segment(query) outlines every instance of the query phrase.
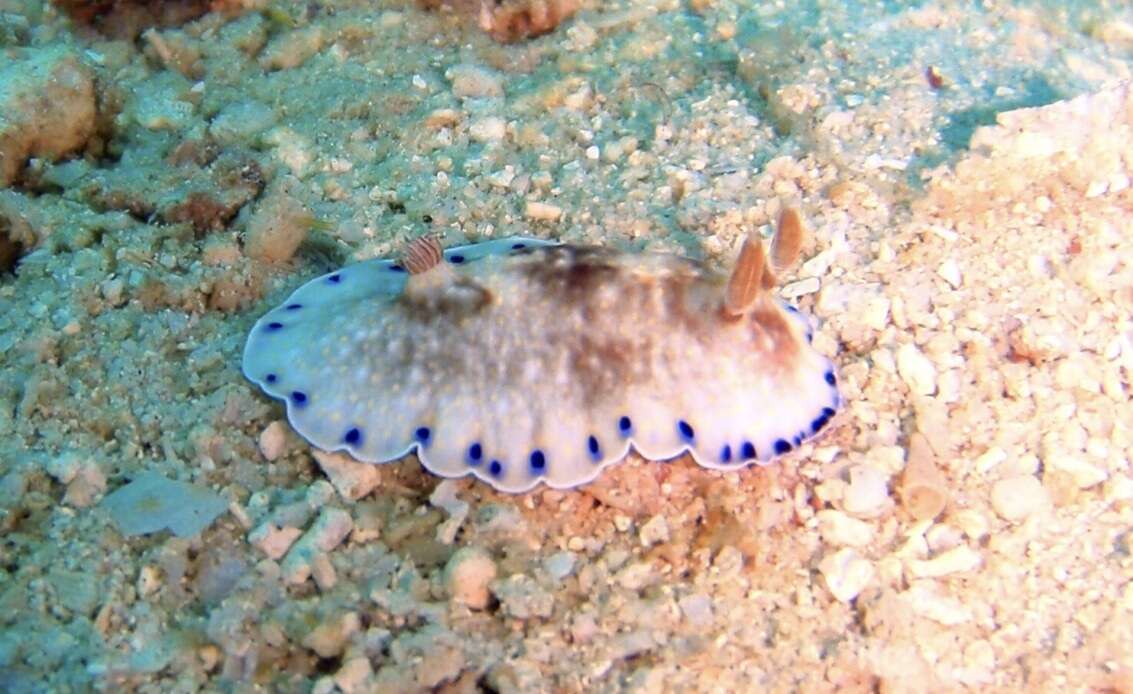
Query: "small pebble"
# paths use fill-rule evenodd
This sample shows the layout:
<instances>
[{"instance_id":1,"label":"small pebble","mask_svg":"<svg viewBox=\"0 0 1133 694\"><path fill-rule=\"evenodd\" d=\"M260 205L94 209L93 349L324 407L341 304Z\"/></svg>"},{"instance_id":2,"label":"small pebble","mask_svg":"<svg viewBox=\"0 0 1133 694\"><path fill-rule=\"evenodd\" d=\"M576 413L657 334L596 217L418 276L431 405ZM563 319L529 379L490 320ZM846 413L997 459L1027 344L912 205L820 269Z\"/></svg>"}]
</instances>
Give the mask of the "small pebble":
<instances>
[{"instance_id":1,"label":"small pebble","mask_svg":"<svg viewBox=\"0 0 1133 694\"><path fill-rule=\"evenodd\" d=\"M494 582L492 586L492 591L500 601L502 611L505 615L518 619L527 619L533 617L547 618L551 616L554 607L555 597L526 574L515 574L507 578Z\"/></svg>"},{"instance_id":2,"label":"small pebble","mask_svg":"<svg viewBox=\"0 0 1133 694\"><path fill-rule=\"evenodd\" d=\"M312 224L313 217L300 201L299 182L293 177L287 176L281 178L265 193L248 222L245 234L245 250L251 258L267 263L281 263L290 260L307 236Z\"/></svg>"},{"instance_id":3,"label":"small pebble","mask_svg":"<svg viewBox=\"0 0 1133 694\"><path fill-rule=\"evenodd\" d=\"M498 74L484 67L466 64L450 67L445 73L446 78L450 79L453 95L459 98L477 98L500 97L504 96L503 84Z\"/></svg>"},{"instance_id":4,"label":"small pebble","mask_svg":"<svg viewBox=\"0 0 1133 694\"><path fill-rule=\"evenodd\" d=\"M1034 475L1021 475L1000 480L993 485L991 492L991 504L996 513L1006 520L1015 522L1020 521L1050 506L1049 494L1040 481Z\"/></svg>"},{"instance_id":5,"label":"small pebble","mask_svg":"<svg viewBox=\"0 0 1133 694\"><path fill-rule=\"evenodd\" d=\"M785 298L792 299L816 293L821 289L821 280L817 277L810 277L785 284L779 293Z\"/></svg>"},{"instance_id":6,"label":"small pebble","mask_svg":"<svg viewBox=\"0 0 1133 694\"><path fill-rule=\"evenodd\" d=\"M485 143L497 142L503 140L506 134L506 122L501 118L492 116L479 119L471 123L469 127L469 134L473 140Z\"/></svg>"},{"instance_id":7,"label":"small pebble","mask_svg":"<svg viewBox=\"0 0 1133 694\"><path fill-rule=\"evenodd\" d=\"M78 473L82 460L76 452L68 451L50 458L45 465L45 469L48 474L62 484L68 484L75 478Z\"/></svg>"},{"instance_id":8,"label":"small pebble","mask_svg":"<svg viewBox=\"0 0 1133 694\"><path fill-rule=\"evenodd\" d=\"M866 301L864 309L861 316L861 321L867 326L876 331L880 331L885 329L889 323L890 317L891 302L889 298L882 296L877 296Z\"/></svg>"},{"instance_id":9,"label":"small pebble","mask_svg":"<svg viewBox=\"0 0 1133 694\"><path fill-rule=\"evenodd\" d=\"M543 568L554 581L560 581L568 576L573 572L575 564L577 560L577 555L569 551L563 551L546 558L543 562Z\"/></svg>"},{"instance_id":10,"label":"small pebble","mask_svg":"<svg viewBox=\"0 0 1133 694\"><path fill-rule=\"evenodd\" d=\"M909 573L915 578L933 578L976 570L982 565L982 559L980 554L966 545L960 545L929 560L909 560L908 565Z\"/></svg>"},{"instance_id":11,"label":"small pebble","mask_svg":"<svg viewBox=\"0 0 1133 694\"><path fill-rule=\"evenodd\" d=\"M929 579L922 579L917 581L906 591L902 594L913 611L917 614L944 625L949 626L965 623L973 619L972 609L958 599L941 594L936 586L935 582Z\"/></svg>"},{"instance_id":12,"label":"small pebble","mask_svg":"<svg viewBox=\"0 0 1133 694\"><path fill-rule=\"evenodd\" d=\"M286 449L286 428L283 422L279 420L275 420L268 425L261 433L258 444L259 450L266 460L270 462L276 460L283 455Z\"/></svg>"},{"instance_id":13,"label":"small pebble","mask_svg":"<svg viewBox=\"0 0 1133 694\"><path fill-rule=\"evenodd\" d=\"M276 560L284 556L301 533L299 528L289 526L279 527L270 522L265 522L250 533L248 537L248 541L271 559Z\"/></svg>"},{"instance_id":14,"label":"small pebble","mask_svg":"<svg viewBox=\"0 0 1133 694\"><path fill-rule=\"evenodd\" d=\"M824 542L837 546L860 547L866 546L872 541L874 534L873 526L863 521L853 518L838 510L829 509L820 511L817 515L819 526L818 526Z\"/></svg>"},{"instance_id":15,"label":"small pebble","mask_svg":"<svg viewBox=\"0 0 1133 694\"><path fill-rule=\"evenodd\" d=\"M1048 468L1067 473L1079 489L1086 489L1104 482L1109 476L1108 471L1101 467L1092 464L1076 456L1070 455L1058 454L1047 457L1044 461Z\"/></svg>"},{"instance_id":16,"label":"small pebble","mask_svg":"<svg viewBox=\"0 0 1133 694\"><path fill-rule=\"evenodd\" d=\"M326 480L320 479L310 484L305 491L303 502L312 510L318 510L327 506L335 497L336 491L331 483Z\"/></svg>"},{"instance_id":17,"label":"small pebble","mask_svg":"<svg viewBox=\"0 0 1133 694\"><path fill-rule=\"evenodd\" d=\"M455 552L446 564L443 574L444 585L453 602L464 605L474 610L481 610L488 606L490 598L489 586L497 574L496 564L488 552L478 547L464 547Z\"/></svg>"},{"instance_id":18,"label":"small pebble","mask_svg":"<svg viewBox=\"0 0 1133 694\"><path fill-rule=\"evenodd\" d=\"M310 562L312 578L320 590L325 592L333 588L337 583L337 573L327 554L321 552L313 555Z\"/></svg>"},{"instance_id":19,"label":"small pebble","mask_svg":"<svg viewBox=\"0 0 1133 694\"><path fill-rule=\"evenodd\" d=\"M635 591L640 590L656 582L659 578L651 563L642 561L630 564L618 572L615 579L620 586L629 590Z\"/></svg>"},{"instance_id":20,"label":"small pebble","mask_svg":"<svg viewBox=\"0 0 1133 694\"><path fill-rule=\"evenodd\" d=\"M457 533L469 514L470 505L456 496L456 491L460 485L458 481L451 479L445 479L437 486L429 498L430 504L448 514L449 518L437 527L436 536L437 541L447 545L453 544Z\"/></svg>"},{"instance_id":21,"label":"small pebble","mask_svg":"<svg viewBox=\"0 0 1133 694\"><path fill-rule=\"evenodd\" d=\"M63 498L63 504L77 508L86 508L92 505L106 490L107 480L99 465L93 461L87 460L82 463L77 474L69 483Z\"/></svg>"},{"instance_id":22,"label":"small pebble","mask_svg":"<svg viewBox=\"0 0 1133 694\"><path fill-rule=\"evenodd\" d=\"M860 518L876 518L886 511L894 504L887 491L887 476L879 470L869 465L857 465L850 470L850 482L843 495L842 507L845 512Z\"/></svg>"},{"instance_id":23,"label":"small pebble","mask_svg":"<svg viewBox=\"0 0 1133 694\"><path fill-rule=\"evenodd\" d=\"M874 576L874 569L871 563L857 555L853 549L845 548L825 557L819 564L819 570L822 574L830 593L838 600L842 602L848 602L852 600L867 586Z\"/></svg>"},{"instance_id":24,"label":"small pebble","mask_svg":"<svg viewBox=\"0 0 1133 694\"><path fill-rule=\"evenodd\" d=\"M355 501L366 496L377 487L381 480L380 468L376 465L358 462L345 453L339 452L330 453L317 449L312 449L312 455L339 494L346 500Z\"/></svg>"},{"instance_id":25,"label":"small pebble","mask_svg":"<svg viewBox=\"0 0 1133 694\"><path fill-rule=\"evenodd\" d=\"M899 375L914 394L927 396L936 393L936 370L934 365L914 344L906 343L899 348L896 355L896 359Z\"/></svg>"},{"instance_id":26,"label":"small pebble","mask_svg":"<svg viewBox=\"0 0 1133 694\"><path fill-rule=\"evenodd\" d=\"M368 658L361 656L348 659L333 677L334 683L344 694L351 694L368 690L367 684L372 675L373 671Z\"/></svg>"},{"instance_id":27,"label":"small pebble","mask_svg":"<svg viewBox=\"0 0 1133 694\"><path fill-rule=\"evenodd\" d=\"M281 565L281 569L285 581L291 584L301 584L311 577L313 569L312 563L318 554L332 551L336 547L349 535L353 528L353 521L350 515L341 509L330 508L323 510L312 526L289 550Z\"/></svg>"},{"instance_id":28,"label":"small pebble","mask_svg":"<svg viewBox=\"0 0 1133 694\"><path fill-rule=\"evenodd\" d=\"M136 588L139 595L144 598L151 596L161 585L162 581L162 577L160 569L156 565L148 564L141 567L136 583Z\"/></svg>"},{"instance_id":29,"label":"small pebble","mask_svg":"<svg viewBox=\"0 0 1133 694\"><path fill-rule=\"evenodd\" d=\"M525 209L525 214L527 218L539 221L556 221L562 216L562 208L553 204L536 201L527 201Z\"/></svg>"},{"instance_id":30,"label":"small pebble","mask_svg":"<svg viewBox=\"0 0 1133 694\"><path fill-rule=\"evenodd\" d=\"M949 284L954 289L960 288L962 281L962 275L959 266L955 260L948 258L937 268L937 274Z\"/></svg>"},{"instance_id":31,"label":"small pebble","mask_svg":"<svg viewBox=\"0 0 1133 694\"><path fill-rule=\"evenodd\" d=\"M596 636L599 632L598 626L593 612L582 612L574 617L571 623L570 632L573 643L578 644L586 643Z\"/></svg>"},{"instance_id":32,"label":"small pebble","mask_svg":"<svg viewBox=\"0 0 1133 694\"><path fill-rule=\"evenodd\" d=\"M349 534L353 528L353 522L349 513L341 509L330 508L323 511L308 533L312 538L314 544L320 551L329 552L338 546Z\"/></svg>"},{"instance_id":33,"label":"small pebble","mask_svg":"<svg viewBox=\"0 0 1133 694\"><path fill-rule=\"evenodd\" d=\"M709 596L702 593L694 593L683 597L678 600L678 604L685 619L691 627L700 628L711 626L713 619L713 611L712 600Z\"/></svg>"},{"instance_id":34,"label":"small pebble","mask_svg":"<svg viewBox=\"0 0 1133 694\"><path fill-rule=\"evenodd\" d=\"M665 518L660 515L655 515L642 525L639 531L639 539L643 547L649 547L664 542L668 541L670 536L669 527Z\"/></svg>"},{"instance_id":35,"label":"small pebble","mask_svg":"<svg viewBox=\"0 0 1133 694\"><path fill-rule=\"evenodd\" d=\"M303 638L302 645L312 650L322 658L332 658L342 654L349 639L360 630L361 622L358 614L353 612L347 612L325 621L318 625Z\"/></svg>"}]
</instances>

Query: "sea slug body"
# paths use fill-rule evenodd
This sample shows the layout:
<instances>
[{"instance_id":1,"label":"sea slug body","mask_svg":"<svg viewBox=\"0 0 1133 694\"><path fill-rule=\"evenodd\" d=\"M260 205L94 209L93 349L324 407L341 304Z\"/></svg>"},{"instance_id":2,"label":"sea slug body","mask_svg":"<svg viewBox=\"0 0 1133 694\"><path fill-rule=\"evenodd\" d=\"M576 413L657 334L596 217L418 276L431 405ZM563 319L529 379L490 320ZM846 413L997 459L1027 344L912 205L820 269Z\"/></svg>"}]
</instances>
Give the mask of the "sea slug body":
<instances>
[{"instance_id":1,"label":"sea slug body","mask_svg":"<svg viewBox=\"0 0 1133 694\"><path fill-rule=\"evenodd\" d=\"M585 484L633 449L649 460L669 459L687 451L702 467L731 469L786 453L827 427L841 404L833 364L810 346L811 325L797 310L771 296L775 270L782 269L798 251L798 224L785 215L768 258L757 234L748 236L731 277L718 274L699 262L670 254L638 254L517 237L446 249L427 237L413 242L402 259L364 261L310 281L256 323L244 348L243 373L270 395L285 401L292 428L320 449L346 451L361 461L392 462L415 450L424 467L445 478L472 474L504 492L523 492L542 482L559 489Z\"/></svg>"}]
</instances>

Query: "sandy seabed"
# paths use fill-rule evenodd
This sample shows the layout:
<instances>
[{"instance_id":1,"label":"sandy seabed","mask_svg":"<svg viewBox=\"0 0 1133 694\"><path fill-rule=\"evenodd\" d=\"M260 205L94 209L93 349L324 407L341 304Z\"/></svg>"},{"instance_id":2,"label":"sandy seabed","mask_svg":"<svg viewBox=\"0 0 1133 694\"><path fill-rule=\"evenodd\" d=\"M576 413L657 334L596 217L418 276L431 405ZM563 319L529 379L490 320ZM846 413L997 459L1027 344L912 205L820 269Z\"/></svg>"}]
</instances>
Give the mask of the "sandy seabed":
<instances>
[{"instance_id":1,"label":"sandy seabed","mask_svg":"<svg viewBox=\"0 0 1133 694\"><path fill-rule=\"evenodd\" d=\"M587 3L549 35L504 45L482 32L468 7L425 9L393 2L221 3L197 18L144 16L121 5L109 19L27 0L0 0L0 690L9 691L956 691L1133 691L1133 241L1132 12L1120 3L749 3L725 0ZM784 206L799 207L810 227L803 262L779 291L816 319L815 347L836 360L846 405L823 436L766 467L714 473L683 459L654 464L632 457L582 489L506 495L470 479L444 481L422 472L415 459L374 467L313 450L287 428L283 409L239 374L241 347L253 322L303 281L353 260L390 255L424 232L450 244L520 234L639 250L684 252L726 269L749 228L769 228ZM111 496L145 480L149 496Z\"/></svg>"}]
</instances>

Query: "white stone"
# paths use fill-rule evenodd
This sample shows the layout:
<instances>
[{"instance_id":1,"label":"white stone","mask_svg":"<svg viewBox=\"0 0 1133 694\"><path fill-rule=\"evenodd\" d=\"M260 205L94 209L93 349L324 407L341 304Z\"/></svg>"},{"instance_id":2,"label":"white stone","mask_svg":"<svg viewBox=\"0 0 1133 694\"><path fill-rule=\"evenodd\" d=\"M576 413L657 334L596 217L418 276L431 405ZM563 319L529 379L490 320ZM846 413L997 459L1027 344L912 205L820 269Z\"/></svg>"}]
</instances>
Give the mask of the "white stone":
<instances>
[{"instance_id":1,"label":"white stone","mask_svg":"<svg viewBox=\"0 0 1133 694\"><path fill-rule=\"evenodd\" d=\"M481 66L466 64L451 66L445 73L445 77L451 81L453 95L459 98L477 98L500 97L504 95L503 84L498 74L491 70Z\"/></svg>"},{"instance_id":2,"label":"white stone","mask_svg":"<svg viewBox=\"0 0 1133 694\"><path fill-rule=\"evenodd\" d=\"M318 449L313 449L312 454L322 470L326 474L334 488L345 500L353 501L365 497L380 483L380 472L377 465L359 462L342 452L329 453Z\"/></svg>"},{"instance_id":3,"label":"white stone","mask_svg":"<svg viewBox=\"0 0 1133 694\"><path fill-rule=\"evenodd\" d=\"M639 537L641 544L645 547L649 547L656 544L669 541L670 536L669 526L664 516L658 514L649 519L646 523L642 525L639 531Z\"/></svg>"},{"instance_id":4,"label":"white stone","mask_svg":"<svg viewBox=\"0 0 1133 694\"><path fill-rule=\"evenodd\" d=\"M480 142L497 142L503 140L506 134L506 123L501 117L489 116L477 120L471 123L469 127L469 133L473 140Z\"/></svg>"},{"instance_id":5,"label":"white stone","mask_svg":"<svg viewBox=\"0 0 1133 694\"><path fill-rule=\"evenodd\" d=\"M154 593L160 586L162 582L160 569L154 565L148 564L141 567L136 583L136 589L139 595L144 598L148 597Z\"/></svg>"},{"instance_id":6,"label":"white stone","mask_svg":"<svg viewBox=\"0 0 1133 694\"><path fill-rule=\"evenodd\" d=\"M821 280L817 277L810 277L783 285L780 294L785 298L790 299L816 293L821 289Z\"/></svg>"},{"instance_id":7,"label":"white stone","mask_svg":"<svg viewBox=\"0 0 1133 694\"><path fill-rule=\"evenodd\" d=\"M525 216L530 219L542 221L556 221L562 216L562 208L556 205L548 203L536 201L527 201L525 208Z\"/></svg>"},{"instance_id":8,"label":"white stone","mask_svg":"<svg viewBox=\"0 0 1133 694\"><path fill-rule=\"evenodd\" d=\"M692 627L701 628L711 626L713 619L713 610L712 599L704 593L694 593L683 597L678 600L678 604L685 619Z\"/></svg>"},{"instance_id":9,"label":"white stone","mask_svg":"<svg viewBox=\"0 0 1133 694\"><path fill-rule=\"evenodd\" d=\"M949 284L954 289L959 288L962 283L962 275L959 266L954 259L948 258L937 268L937 274Z\"/></svg>"},{"instance_id":10,"label":"white stone","mask_svg":"<svg viewBox=\"0 0 1133 694\"><path fill-rule=\"evenodd\" d=\"M887 486L887 476L881 471L869 465L858 465L850 469L850 482L843 495L842 507L845 512L860 518L874 518L881 515L894 504L889 496Z\"/></svg>"},{"instance_id":11,"label":"white stone","mask_svg":"<svg viewBox=\"0 0 1133 694\"><path fill-rule=\"evenodd\" d=\"M1109 477L1109 473L1104 469L1089 463L1079 457L1058 454L1049 456L1044 458L1044 464L1050 469L1063 471L1069 474L1079 488L1084 489L1092 487L1105 481Z\"/></svg>"},{"instance_id":12,"label":"white stone","mask_svg":"<svg viewBox=\"0 0 1133 694\"><path fill-rule=\"evenodd\" d=\"M258 446L261 453L267 461L275 461L285 453L286 449L286 426L281 420L275 420L268 425L261 433L259 439Z\"/></svg>"},{"instance_id":13,"label":"white stone","mask_svg":"<svg viewBox=\"0 0 1133 694\"><path fill-rule=\"evenodd\" d=\"M270 522L265 522L250 533L248 537L248 541L272 560L277 560L284 556L301 533L300 529L290 526L278 527Z\"/></svg>"},{"instance_id":14,"label":"white stone","mask_svg":"<svg viewBox=\"0 0 1133 694\"><path fill-rule=\"evenodd\" d=\"M975 570L981 566L982 560L980 554L966 545L960 545L929 560L911 560L907 562L908 570L913 577L920 578L932 578Z\"/></svg>"},{"instance_id":15,"label":"white stone","mask_svg":"<svg viewBox=\"0 0 1133 694\"><path fill-rule=\"evenodd\" d=\"M650 562L643 561L639 561L628 565L616 574L615 579L620 586L633 591L640 590L648 585L652 584L658 577Z\"/></svg>"},{"instance_id":16,"label":"white stone","mask_svg":"<svg viewBox=\"0 0 1133 694\"><path fill-rule=\"evenodd\" d=\"M872 541L874 534L873 526L863 521L853 518L838 510L828 509L817 512L819 532L826 543L837 546L862 547L867 545Z\"/></svg>"},{"instance_id":17,"label":"white stone","mask_svg":"<svg viewBox=\"0 0 1133 694\"><path fill-rule=\"evenodd\" d=\"M500 602L501 612L505 615L518 619L527 619L533 617L548 618L554 612L555 596L525 574L514 574L510 577L493 582L492 591Z\"/></svg>"},{"instance_id":18,"label":"white stone","mask_svg":"<svg viewBox=\"0 0 1133 694\"><path fill-rule=\"evenodd\" d=\"M71 450L48 459L45 467L48 474L62 484L67 484L73 480L78 473L82 461L79 455Z\"/></svg>"},{"instance_id":19,"label":"white stone","mask_svg":"<svg viewBox=\"0 0 1133 694\"><path fill-rule=\"evenodd\" d=\"M1108 503L1133 499L1133 479L1125 475L1116 475L1107 482L1103 487L1103 498Z\"/></svg>"},{"instance_id":20,"label":"white stone","mask_svg":"<svg viewBox=\"0 0 1133 694\"><path fill-rule=\"evenodd\" d=\"M281 570L284 580L291 584L299 584L311 577L316 555L331 551L340 544L353 529L353 521L350 515L341 509L330 508L324 510L303 536L290 548L281 565Z\"/></svg>"},{"instance_id":21,"label":"white stone","mask_svg":"<svg viewBox=\"0 0 1133 694\"><path fill-rule=\"evenodd\" d=\"M948 626L965 623L972 620L973 616L971 609L959 600L939 593L934 582L927 579L916 582L906 591L902 594L908 604L916 614Z\"/></svg>"},{"instance_id":22,"label":"white stone","mask_svg":"<svg viewBox=\"0 0 1133 694\"><path fill-rule=\"evenodd\" d=\"M934 365L913 343L905 343L897 350L896 357L898 372L900 376L914 394L927 396L936 393L936 370Z\"/></svg>"},{"instance_id":23,"label":"white stone","mask_svg":"<svg viewBox=\"0 0 1133 694\"><path fill-rule=\"evenodd\" d=\"M490 598L489 586L497 574L496 564L487 551L478 547L464 547L454 553L447 563L443 572L443 581L446 589L453 602L464 605L474 610L481 610L488 606Z\"/></svg>"},{"instance_id":24,"label":"white stone","mask_svg":"<svg viewBox=\"0 0 1133 694\"><path fill-rule=\"evenodd\" d=\"M981 473L985 473L1004 462L1008 459L1008 455L1002 448L996 447L991 447L976 459L975 464L976 470Z\"/></svg>"},{"instance_id":25,"label":"white stone","mask_svg":"<svg viewBox=\"0 0 1133 694\"><path fill-rule=\"evenodd\" d=\"M468 503L458 498L456 494L459 484L456 480L447 479L438 484L429 498L430 504L445 511L450 517L438 526L436 533L436 539L443 544L453 544L457 532L468 516L470 507Z\"/></svg>"},{"instance_id":26,"label":"white stone","mask_svg":"<svg viewBox=\"0 0 1133 694\"><path fill-rule=\"evenodd\" d=\"M303 646L312 650L322 658L332 658L342 654L350 637L360 630L361 622L359 615L353 612L347 612L326 620L318 625L305 636L302 641Z\"/></svg>"},{"instance_id":27,"label":"white stone","mask_svg":"<svg viewBox=\"0 0 1133 694\"><path fill-rule=\"evenodd\" d=\"M1021 521L1033 514L1043 510L1050 505L1049 493L1034 475L1020 475L996 481L991 490L991 504L996 513L1007 521Z\"/></svg>"},{"instance_id":28,"label":"white stone","mask_svg":"<svg viewBox=\"0 0 1133 694\"><path fill-rule=\"evenodd\" d=\"M320 590L325 592L333 588L337 583L337 573L328 555L324 552L318 552L313 555L310 562L312 578Z\"/></svg>"},{"instance_id":29,"label":"white stone","mask_svg":"<svg viewBox=\"0 0 1133 694\"><path fill-rule=\"evenodd\" d=\"M825 557L819 564L819 570L822 574L830 593L838 600L842 602L848 602L852 600L867 586L874 576L874 568L870 562L858 556L853 549L845 548Z\"/></svg>"},{"instance_id":30,"label":"white stone","mask_svg":"<svg viewBox=\"0 0 1133 694\"><path fill-rule=\"evenodd\" d=\"M880 331L886 328L889 322L889 318L891 306L891 302L887 297L881 296L870 298L866 301L864 309L861 314L860 319L863 324L876 331Z\"/></svg>"},{"instance_id":31,"label":"white stone","mask_svg":"<svg viewBox=\"0 0 1133 694\"><path fill-rule=\"evenodd\" d=\"M324 510L308 532L311 537L315 547L324 552L328 552L336 548L349 534L353 528L353 521L349 513L344 510L332 508Z\"/></svg>"},{"instance_id":32,"label":"white stone","mask_svg":"<svg viewBox=\"0 0 1133 694\"><path fill-rule=\"evenodd\" d=\"M336 497L336 491L331 483L324 479L320 479L311 483L307 488L304 495L303 503L311 510L318 510L328 505Z\"/></svg>"},{"instance_id":33,"label":"white stone","mask_svg":"<svg viewBox=\"0 0 1133 694\"><path fill-rule=\"evenodd\" d=\"M577 557L576 553L569 551L562 551L548 557L542 562L544 569L553 580L560 581L568 576L573 572Z\"/></svg>"},{"instance_id":34,"label":"white stone","mask_svg":"<svg viewBox=\"0 0 1133 694\"><path fill-rule=\"evenodd\" d=\"M352 694L369 690L368 683L373 673L369 660L363 656L348 659L335 674L333 679L336 686L345 694Z\"/></svg>"}]
</instances>

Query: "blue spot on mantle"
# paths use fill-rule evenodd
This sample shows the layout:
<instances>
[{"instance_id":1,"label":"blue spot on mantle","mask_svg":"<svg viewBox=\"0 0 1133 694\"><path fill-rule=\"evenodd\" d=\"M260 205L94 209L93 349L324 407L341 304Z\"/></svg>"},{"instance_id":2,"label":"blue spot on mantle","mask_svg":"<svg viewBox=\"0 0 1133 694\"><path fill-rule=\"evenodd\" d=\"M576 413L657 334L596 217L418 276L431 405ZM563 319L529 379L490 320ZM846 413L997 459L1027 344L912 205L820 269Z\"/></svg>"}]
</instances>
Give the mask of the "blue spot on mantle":
<instances>
[{"instance_id":1,"label":"blue spot on mantle","mask_svg":"<svg viewBox=\"0 0 1133 694\"><path fill-rule=\"evenodd\" d=\"M679 420L677 424L678 431L683 439L690 442L694 439L695 433L691 425L686 420Z\"/></svg>"}]
</instances>

